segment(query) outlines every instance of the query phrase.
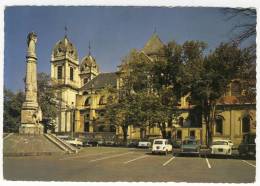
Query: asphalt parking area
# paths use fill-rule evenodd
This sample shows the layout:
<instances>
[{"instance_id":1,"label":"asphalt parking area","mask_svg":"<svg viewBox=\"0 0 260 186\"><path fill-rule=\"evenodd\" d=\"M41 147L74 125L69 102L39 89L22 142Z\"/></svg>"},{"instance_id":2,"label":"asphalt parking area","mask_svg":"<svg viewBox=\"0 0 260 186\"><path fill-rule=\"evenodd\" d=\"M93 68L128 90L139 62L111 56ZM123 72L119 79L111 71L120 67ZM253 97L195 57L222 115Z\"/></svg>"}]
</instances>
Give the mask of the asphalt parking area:
<instances>
[{"instance_id":1,"label":"asphalt parking area","mask_svg":"<svg viewBox=\"0 0 260 186\"><path fill-rule=\"evenodd\" d=\"M256 165L254 160L233 159L202 156L173 156L172 154L164 155L152 155L149 149L136 149L124 148L102 147L90 147L81 149L79 154L67 155L28 157L4 157L4 178L12 180L32 180L75 181L152 181L191 182L245 183L254 182Z\"/></svg>"}]
</instances>

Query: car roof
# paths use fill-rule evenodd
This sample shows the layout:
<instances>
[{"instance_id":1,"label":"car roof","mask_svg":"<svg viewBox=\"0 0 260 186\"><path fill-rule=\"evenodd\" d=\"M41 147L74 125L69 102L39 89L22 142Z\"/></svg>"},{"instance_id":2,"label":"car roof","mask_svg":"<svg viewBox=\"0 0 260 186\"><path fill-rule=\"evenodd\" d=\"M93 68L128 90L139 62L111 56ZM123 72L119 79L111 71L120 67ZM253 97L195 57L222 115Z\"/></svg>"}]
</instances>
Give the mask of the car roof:
<instances>
[{"instance_id":1,"label":"car roof","mask_svg":"<svg viewBox=\"0 0 260 186\"><path fill-rule=\"evenodd\" d=\"M213 142L221 141L228 142L233 142L231 140L227 140L223 139L224 140L220 139L218 140L213 140Z\"/></svg>"}]
</instances>

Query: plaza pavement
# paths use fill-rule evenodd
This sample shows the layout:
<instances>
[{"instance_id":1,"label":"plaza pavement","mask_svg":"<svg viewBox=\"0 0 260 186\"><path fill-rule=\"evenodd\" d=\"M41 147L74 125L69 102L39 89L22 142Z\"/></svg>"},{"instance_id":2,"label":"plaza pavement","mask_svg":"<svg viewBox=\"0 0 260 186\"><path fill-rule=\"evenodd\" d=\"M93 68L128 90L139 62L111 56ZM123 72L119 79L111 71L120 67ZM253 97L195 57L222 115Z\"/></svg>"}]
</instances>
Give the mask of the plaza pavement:
<instances>
[{"instance_id":1,"label":"plaza pavement","mask_svg":"<svg viewBox=\"0 0 260 186\"><path fill-rule=\"evenodd\" d=\"M125 148L103 147L87 147L81 149L79 154L65 155L58 154L50 156L13 157L4 157L4 179L11 180L27 180L34 181L38 180L45 181L96 181L94 182L121 181L136 182L140 181L149 182L178 182L229 183L251 183L255 181L256 164L256 160L247 160L236 158L220 158L203 156L201 157L183 157L170 155L152 155L150 150Z\"/></svg>"}]
</instances>

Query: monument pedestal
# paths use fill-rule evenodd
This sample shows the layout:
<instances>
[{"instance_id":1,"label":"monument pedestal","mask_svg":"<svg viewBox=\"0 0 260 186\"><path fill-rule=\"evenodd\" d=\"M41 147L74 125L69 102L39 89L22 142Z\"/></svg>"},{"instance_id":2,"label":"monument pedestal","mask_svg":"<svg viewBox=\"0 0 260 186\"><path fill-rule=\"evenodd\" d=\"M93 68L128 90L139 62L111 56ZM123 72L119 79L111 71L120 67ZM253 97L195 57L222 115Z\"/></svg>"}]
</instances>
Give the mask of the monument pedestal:
<instances>
[{"instance_id":1,"label":"monument pedestal","mask_svg":"<svg viewBox=\"0 0 260 186\"><path fill-rule=\"evenodd\" d=\"M21 116L21 125L19 128L19 133L21 134L38 135L43 134L44 129L43 125L39 123L39 118L38 113L39 115L38 108L39 108L38 103L24 102L22 107Z\"/></svg>"},{"instance_id":2,"label":"monument pedestal","mask_svg":"<svg viewBox=\"0 0 260 186\"><path fill-rule=\"evenodd\" d=\"M21 134L36 135L42 135L44 130L44 129L43 125L39 124L35 125L37 124L22 124L19 128L19 133Z\"/></svg>"}]
</instances>

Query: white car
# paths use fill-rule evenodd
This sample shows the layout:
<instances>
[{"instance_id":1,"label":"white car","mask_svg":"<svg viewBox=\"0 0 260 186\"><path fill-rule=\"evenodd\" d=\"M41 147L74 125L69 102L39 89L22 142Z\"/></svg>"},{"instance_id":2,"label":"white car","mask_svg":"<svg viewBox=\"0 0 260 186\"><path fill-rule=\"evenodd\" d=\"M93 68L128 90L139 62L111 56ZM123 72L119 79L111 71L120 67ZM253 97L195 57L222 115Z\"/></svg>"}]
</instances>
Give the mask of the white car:
<instances>
[{"instance_id":1,"label":"white car","mask_svg":"<svg viewBox=\"0 0 260 186\"><path fill-rule=\"evenodd\" d=\"M82 147L83 146L83 142L81 141L77 138L70 140L66 140L66 142L74 146L81 146Z\"/></svg>"},{"instance_id":2,"label":"white car","mask_svg":"<svg viewBox=\"0 0 260 186\"><path fill-rule=\"evenodd\" d=\"M232 148L233 144L231 140L214 140L212 144L210 148L211 148L211 154L218 155L232 155Z\"/></svg>"},{"instance_id":3,"label":"white car","mask_svg":"<svg viewBox=\"0 0 260 186\"><path fill-rule=\"evenodd\" d=\"M151 142L147 141L142 141L138 142L138 147L141 148L147 148L151 147Z\"/></svg>"},{"instance_id":4,"label":"white car","mask_svg":"<svg viewBox=\"0 0 260 186\"><path fill-rule=\"evenodd\" d=\"M156 139L153 141L152 150L152 154L159 153L164 153L166 155L169 153L167 152L172 152L172 146L167 139Z\"/></svg>"}]
</instances>

